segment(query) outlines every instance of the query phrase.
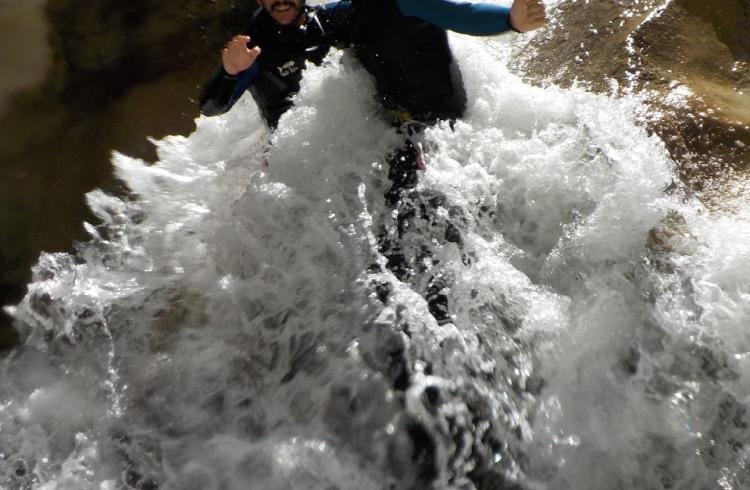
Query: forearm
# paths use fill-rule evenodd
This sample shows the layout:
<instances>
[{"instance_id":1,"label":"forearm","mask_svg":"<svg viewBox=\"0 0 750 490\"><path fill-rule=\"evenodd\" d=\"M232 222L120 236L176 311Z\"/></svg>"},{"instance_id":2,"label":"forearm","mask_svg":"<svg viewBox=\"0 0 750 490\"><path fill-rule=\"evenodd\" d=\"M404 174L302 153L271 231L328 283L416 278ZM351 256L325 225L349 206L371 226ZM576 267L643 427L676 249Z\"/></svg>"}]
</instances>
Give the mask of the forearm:
<instances>
[{"instance_id":1,"label":"forearm","mask_svg":"<svg viewBox=\"0 0 750 490\"><path fill-rule=\"evenodd\" d=\"M488 3L476 2L470 2L459 0L396 0L403 15L417 17L442 28L470 35L492 35L501 33L512 29L510 22L510 8Z\"/></svg>"},{"instance_id":2,"label":"forearm","mask_svg":"<svg viewBox=\"0 0 750 490\"><path fill-rule=\"evenodd\" d=\"M205 86L200 97L200 110L203 115L210 116L222 114L230 110L243 93L252 83L257 75L257 68L254 64L249 69L242 72L235 76L228 75L223 69L218 70Z\"/></svg>"}]
</instances>

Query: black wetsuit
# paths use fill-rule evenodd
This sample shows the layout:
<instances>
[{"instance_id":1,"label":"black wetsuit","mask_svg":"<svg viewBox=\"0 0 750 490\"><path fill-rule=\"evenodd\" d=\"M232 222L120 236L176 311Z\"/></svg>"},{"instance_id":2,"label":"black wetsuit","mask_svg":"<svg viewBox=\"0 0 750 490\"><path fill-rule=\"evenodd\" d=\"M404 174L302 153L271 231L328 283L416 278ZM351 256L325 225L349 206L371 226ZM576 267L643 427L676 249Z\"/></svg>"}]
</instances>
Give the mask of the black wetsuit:
<instances>
[{"instance_id":1,"label":"black wetsuit","mask_svg":"<svg viewBox=\"0 0 750 490\"><path fill-rule=\"evenodd\" d=\"M466 107L466 96L460 72L453 58L445 30L417 17L402 15L396 0L353 0L353 42L358 58L375 79L378 92L384 106L395 111L408 113L412 118L425 122L433 122L438 119L455 119L462 115Z\"/></svg>"},{"instance_id":2,"label":"black wetsuit","mask_svg":"<svg viewBox=\"0 0 750 490\"><path fill-rule=\"evenodd\" d=\"M331 46L347 40L349 35L347 2L341 2L342 8L332 7L306 7L306 17L302 26L280 26L264 9L259 8L244 31L251 39L251 43L260 46L262 51L257 60L250 68L235 76L231 76L221 69L209 80L200 97L201 113L209 116L223 113L229 110L245 91L249 90L270 127L275 127L282 114L292 106L291 96L298 92L305 62L320 64Z\"/></svg>"},{"instance_id":3,"label":"black wetsuit","mask_svg":"<svg viewBox=\"0 0 750 490\"><path fill-rule=\"evenodd\" d=\"M438 261L432 259L432 244L425 235L417 247L408 236L412 229L443 233L433 238L456 243L463 254L463 241L459 230L451 221L440 218L433 210L440 197L421 195L412 191L418 181L418 170L423 168L419 136L420 128L440 120L454 120L463 116L468 101L460 72L452 54L445 28L463 25L459 30L469 33L485 34L501 32L510 29L509 12L502 7L481 5L479 14L486 22L476 27L477 11L466 12L475 5L447 0L351 0L353 5L352 24L352 39L358 59L375 79L378 95L384 107L390 110L404 137L404 143L388 157L390 188L385 195L387 204L396 210L395 219L387 217L377 236L380 251L387 260L386 267L401 281L426 285L424 293L428 308L439 325L452 322L447 293L450 283L439 271ZM379 291L389 291L388 285L379 284ZM388 294L378 294L385 304ZM432 261L433 267L425 267L426 261Z\"/></svg>"}]
</instances>

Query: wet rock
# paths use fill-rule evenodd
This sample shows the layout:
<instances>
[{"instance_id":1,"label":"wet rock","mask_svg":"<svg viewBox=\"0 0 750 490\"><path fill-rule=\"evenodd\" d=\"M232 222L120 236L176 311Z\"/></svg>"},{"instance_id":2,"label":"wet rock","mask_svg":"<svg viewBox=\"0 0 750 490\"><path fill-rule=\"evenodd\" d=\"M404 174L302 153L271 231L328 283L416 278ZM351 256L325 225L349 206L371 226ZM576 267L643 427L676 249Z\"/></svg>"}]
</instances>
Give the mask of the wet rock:
<instances>
[{"instance_id":1,"label":"wet rock","mask_svg":"<svg viewBox=\"0 0 750 490\"><path fill-rule=\"evenodd\" d=\"M463 242L460 231L452 223L448 223L448 225L446 228L445 235L444 239L448 242L456 243L460 248L463 246Z\"/></svg>"},{"instance_id":2,"label":"wet rock","mask_svg":"<svg viewBox=\"0 0 750 490\"><path fill-rule=\"evenodd\" d=\"M523 490L523 487L517 483L508 481L508 479L498 472L489 470L482 471L474 471L469 474L469 477L478 490Z\"/></svg>"},{"instance_id":3,"label":"wet rock","mask_svg":"<svg viewBox=\"0 0 750 490\"><path fill-rule=\"evenodd\" d=\"M199 87L218 65L219 49L229 36L239 31L254 10L255 2L192 0L180 3L93 1L86 4L69 0L51 0L44 2L12 2L45 4L49 60L44 60L46 78L35 88L19 92L3 106L6 110L0 117L4 135L0 140L0 167L4 174L0 182L0 210L25 209L24 213L1 212L0 262L3 278L0 282L0 305L14 304L21 300L32 267L42 251L71 251L73 241L83 241L89 238L81 225L82 221L97 222L85 202L84 194L94 188L117 190L118 186L107 163L113 150L154 161L156 157L154 146L146 139L193 132L198 109L194 101ZM40 48L34 37L24 36L22 43L32 44L22 51L28 57ZM0 319L0 337L4 337L9 322L4 317ZM58 169L51 178L49 172L49 163L54 161ZM13 18L12 22L22 22L23 18Z\"/></svg>"},{"instance_id":4,"label":"wet rock","mask_svg":"<svg viewBox=\"0 0 750 490\"><path fill-rule=\"evenodd\" d=\"M18 460L15 466L14 474L18 477L24 477L27 473L27 467L26 462L22 460Z\"/></svg>"},{"instance_id":5,"label":"wet rock","mask_svg":"<svg viewBox=\"0 0 750 490\"><path fill-rule=\"evenodd\" d=\"M407 428L407 432L412 443L412 449L411 460L417 471L417 477L418 485L424 485L417 488L427 488L435 479L438 473L436 468L435 455L435 444L428 432L419 423L412 423Z\"/></svg>"},{"instance_id":6,"label":"wet rock","mask_svg":"<svg viewBox=\"0 0 750 490\"><path fill-rule=\"evenodd\" d=\"M447 197L443 193L435 191L430 191L433 193L428 197L427 202L431 208L436 209L440 207L445 205L447 201Z\"/></svg>"},{"instance_id":7,"label":"wet rock","mask_svg":"<svg viewBox=\"0 0 750 490\"><path fill-rule=\"evenodd\" d=\"M411 368L408 362L408 358L405 351L395 351L389 355L389 364L388 375L392 382L392 386L394 390L403 392L408 388L411 382Z\"/></svg>"},{"instance_id":8,"label":"wet rock","mask_svg":"<svg viewBox=\"0 0 750 490\"><path fill-rule=\"evenodd\" d=\"M404 192L414 188L418 181L418 168L417 161L421 158L417 149L411 140L407 139L402 147L395 150L393 154L389 156L388 161L389 169L388 178L392 181L392 185L385 195L386 202L393 206L397 203Z\"/></svg>"},{"instance_id":9,"label":"wet rock","mask_svg":"<svg viewBox=\"0 0 750 490\"><path fill-rule=\"evenodd\" d=\"M475 252L467 252L469 253L464 253L461 258L464 265L468 267L477 262L478 260L477 256Z\"/></svg>"},{"instance_id":10,"label":"wet rock","mask_svg":"<svg viewBox=\"0 0 750 490\"><path fill-rule=\"evenodd\" d=\"M451 322L452 320L449 308L449 301L447 296L444 292L446 287L444 281L441 279L437 279L432 282L428 288L426 296L429 311L436 320L439 325L443 325Z\"/></svg>"},{"instance_id":11,"label":"wet rock","mask_svg":"<svg viewBox=\"0 0 750 490\"><path fill-rule=\"evenodd\" d=\"M427 409L431 414L435 415L437 412L437 410L442 403L442 398L440 388L436 386L428 386L424 388L423 397L423 401Z\"/></svg>"},{"instance_id":12,"label":"wet rock","mask_svg":"<svg viewBox=\"0 0 750 490\"><path fill-rule=\"evenodd\" d=\"M392 285L387 282L380 282L375 286L377 298L384 304L388 304L389 297L392 291Z\"/></svg>"},{"instance_id":13,"label":"wet rock","mask_svg":"<svg viewBox=\"0 0 750 490\"><path fill-rule=\"evenodd\" d=\"M48 293L44 292L38 292L32 294L29 299L29 305L33 311L41 316L46 318L50 316L52 311L53 301L51 297Z\"/></svg>"},{"instance_id":14,"label":"wet rock","mask_svg":"<svg viewBox=\"0 0 750 490\"><path fill-rule=\"evenodd\" d=\"M706 7L705 3L695 0L677 0L667 3L655 0L602 1L586 2L585 8L578 2L565 2L554 12L555 22L537 35L531 49L517 59L515 67L537 82L569 85L582 82L596 91L611 93L614 80L618 90L630 90L648 94L650 109L643 122L664 140L673 158L678 162L680 179L693 189L703 190L707 183L750 165L750 75L748 71L750 15L746 2L734 0Z\"/></svg>"},{"instance_id":15,"label":"wet rock","mask_svg":"<svg viewBox=\"0 0 750 490\"><path fill-rule=\"evenodd\" d=\"M123 477L124 483L130 488L141 490L156 490L160 487L157 479L153 477L145 477L133 469L131 468L124 472Z\"/></svg>"},{"instance_id":16,"label":"wet rock","mask_svg":"<svg viewBox=\"0 0 750 490\"><path fill-rule=\"evenodd\" d=\"M141 481L138 486L138 490L159 490L160 486L157 479L154 477L147 477Z\"/></svg>"},{"instance_id":17,"label":"wet rock","mask_svg":"<svg viewBox=\"0 0 750 490\"><path fill-rule=\"evenodd\" d=\"M412 220L417 216L416 206L412 202L406 201L400 202L398 207L397 222L398 237L402 238L413 226Z\"/></svg>"},{"instance_id":18,"label":"wet rock","mask_svg":"<svg viewBox=\"0 0 750 490\"><path fill-rule=\"evenodd\" d=\"M381 266L377 263L373 263L368 267L367 272L375 274L378 273L382 273L383 271Z\"/></svg>"},{"instance_id":19,"label":"wet rock","mask_svg":"<svg viewBox=\"0 0 750 490\"><path fill-rule=\"evenodd\" d=\"M386 266L396 277L399 281L406 281L411 275L413 269L403 253L392 253L387 255L386 254L387 261Z\"/></svg>"},{"instance_id":20,"label":"wet rock","mask_svg":"<svg viewBox=\"0 0 750 490\"><path fill-rule=\"evenodd\" d=\"M547 383L543 377L537 373L533 373L526 379L525 386L525 392L530 394L534 396L539 396Z\"/></svg>"}]
</instances>

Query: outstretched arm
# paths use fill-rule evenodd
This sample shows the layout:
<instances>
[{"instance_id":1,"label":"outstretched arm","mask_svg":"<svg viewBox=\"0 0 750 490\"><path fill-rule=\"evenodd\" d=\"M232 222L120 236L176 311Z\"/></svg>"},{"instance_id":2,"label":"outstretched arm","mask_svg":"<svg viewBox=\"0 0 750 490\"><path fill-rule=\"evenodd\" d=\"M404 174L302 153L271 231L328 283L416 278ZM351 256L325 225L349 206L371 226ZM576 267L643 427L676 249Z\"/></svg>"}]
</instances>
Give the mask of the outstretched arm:
<instances>
[{"instance_id":1,"label":"outstretched arm","mask_svg":"<svg viewBox=\"0 0 750 490\"><path fill-rule=\"evenodd\" d=\"M489 3L458 0L397 0L401 12L407 16L418 17L442 28L470 35L492 35L501 33L511 29L523 32L540 27L547 21L542 0L515 0L511 8Z\"/></svg>"}]
</instances>

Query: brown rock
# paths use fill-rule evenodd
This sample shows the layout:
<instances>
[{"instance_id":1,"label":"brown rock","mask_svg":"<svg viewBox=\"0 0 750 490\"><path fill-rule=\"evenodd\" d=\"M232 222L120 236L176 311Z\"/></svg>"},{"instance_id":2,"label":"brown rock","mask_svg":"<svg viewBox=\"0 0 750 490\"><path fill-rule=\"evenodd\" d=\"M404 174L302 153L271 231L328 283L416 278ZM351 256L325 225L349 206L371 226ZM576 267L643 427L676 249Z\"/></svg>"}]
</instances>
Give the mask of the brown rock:
<instances>
[{"instance_id":1,"label":"brown rock","mask_svg":"<svg viewBox=\"0 0 750 490\"><path fill-rule=\"evenodd\" d=\"M569 87L576 80L599 92L611 92L614 79L621 90L648 93L652 110L643 122L663 138L678 165L680 178L693 189L702 190L746 168L750 162L750 38L750 4L744 0L728 0L709 2L694 0L644 0L588 0L566 2L554 13L555 21L537 37L531 48L519 58L515 68L523 68L528 77L538 83L554 83ZM686 97L674 97L680 91Z\"/></svg>"}]
</instances>

